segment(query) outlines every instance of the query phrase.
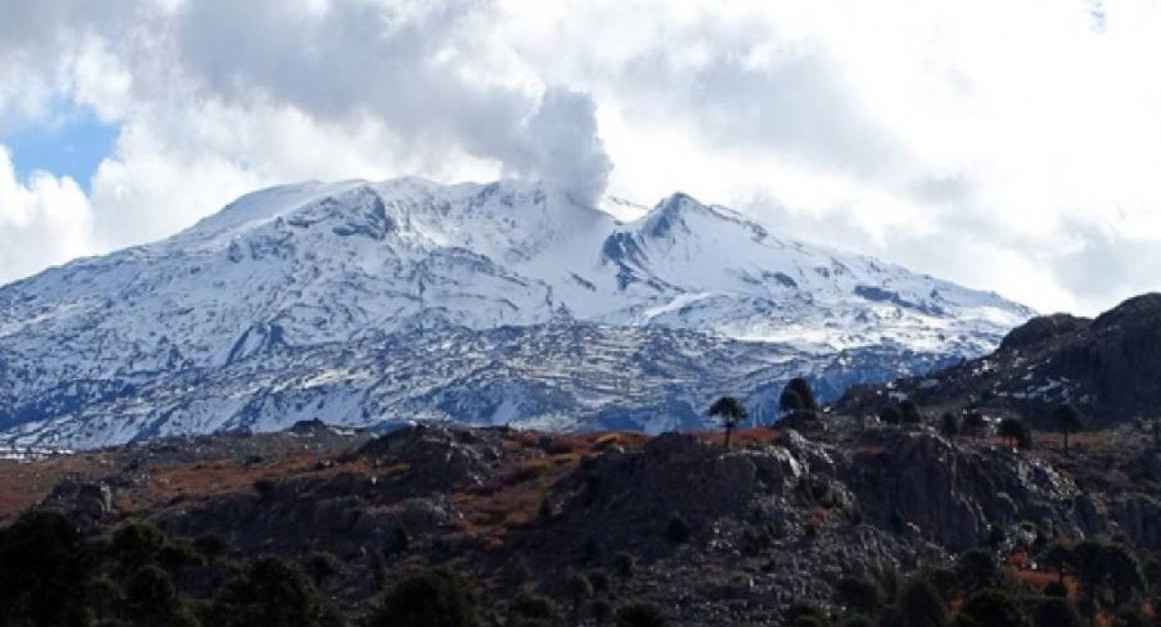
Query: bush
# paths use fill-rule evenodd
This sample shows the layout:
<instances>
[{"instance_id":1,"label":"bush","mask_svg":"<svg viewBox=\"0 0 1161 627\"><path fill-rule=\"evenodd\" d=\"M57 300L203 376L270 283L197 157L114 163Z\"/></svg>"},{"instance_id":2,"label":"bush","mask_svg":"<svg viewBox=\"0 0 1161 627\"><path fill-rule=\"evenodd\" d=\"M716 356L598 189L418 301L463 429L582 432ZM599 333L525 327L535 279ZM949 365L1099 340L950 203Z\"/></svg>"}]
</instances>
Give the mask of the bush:
<instances>
[{"instance_id":1,"label":"bush","mask_svg":"<svg viewBox=\"0 0 1161 627\"><path fill-rule=\"evenodd\" d=\"M177 573L183 569L191 567L206 566L206 558L196 547L192 541L184 538L177 538L166 542L157 554L157 563L172 573Z\"/></svg>"},{"instance_id":2,"label":"bush","mask_svg":"<svg viewBox=\"0 0 1161 627\"><path fill-rule=\"evenodd\" d=\"M836 582L835 591L838 602L853 612L857 613L874 614L883 606L883 593L879 586L869 579L864 577L846 577Z\"/></svg>"},{"instance_id":3,"label":"bush","mask_svg":"<svg viewBox=\"0 0 1161 627\"><path fill-rule=\"evenodd\" d=\"M969 592L983 589L998 583L1000 576L1000 570L994 557L985 551L974 549L962 554L957 562L956 571L963 586Z\"/></svg>"},{"instance_id":4,"label":"bush","mask_svg":"<svg viewBox=\"0 0 1161 627\"><path fill-rule=\"evenodd\" d=\"M216 627L251 627L258 624L267 627L323 627L336 623L334 610L306 576L294 563L276 557L262 557L253 561L227 584L217 600L214 609Z\"/></svg>"},{"instance_id":5,"label":"bush","mask_svg":"<svg viewBox=\"0 0 1161 627\"><path fill-rule=\"evenodd\" d=\"M1049 597L1062 598L1066 598L1068 595L1068 591L1065 585L1056 580L1044 587L1044 594Z\"/></svg>"},{"instance_id":6,"label":"bush","mask_svg":"<svg viewBox=\"0 0 1161 627\"><path fill-rule=\"evenodd\" d=\"M1153 627L1155 624L1140 608L1130 607L1122 610L1116 615L1114 623L1118 627Z\"/></svg>"},{"instance_id":7,"label":"bush","mask_svg":"<svg viewBox=\"0 0 1161 627\"><path fill-rule=\"evenodd\" d=\"M632 554L622 551L616 554L613 559L613 571L619 579L626 580L630 579L634 576L636 569L636 561Z\"/></svg>"},{"instance_id":8,"label":"bush","mask_svg":"<svg viewBox=\"0 0 1161 627\"><path fill-rule=\"evenodd\" d=\"M509 617L508 624L518 627L549 627L559 625L561 621L556 607L552 600L545 596L528 593L522 593L513 600L509 608Z\"/></svg>"},{"instance_id":9,"label":"bush","mask_svg":"<svg viewBox=\"0 0 1161 627\"><path fill-rule=\"evenodd\" d=\"M141 568L130 577L126 590L125 598L130 612L136 619L148 624L166 625L175 627L196 626L197 622L169 574L157 565L148 565Z\"/></svg>"},{"instance_id":10,"label":"bush","mask_svg":"<svg viewBox=\"0 0 1161 627\"><path fill-rule=\"evenodd\" d=\"M229 549L227 542L220 535L212 534L207 534L199 537L194 540L194 547L206 558L212 561L226 554Z\"/></svg>"},{"instance_id":11,"label":"bush","mask_svg":"<svg viewBox=\"0 0 1161 627\"><path fill-rule=\"evenodd\" d=\"M129 572L154 562L166 542L165 536L157 526L143 521L132 521L121 525L114 532L109 549L112 556L119 561L123 569Z\"/></svg>"},{"instance_id":12,"label":"bush","mask_svg":"<svg viewBox=\"0 0 1161 627\"><path fill-rule=\"evenodd\" d=\"M796 601L789 606L786 617L788 621L791 625L809 624L828 625L830 621L826 613L815 604L803 601ZM803 621L813 621L813 623L809 622L804 623Z\"/></svg>"},{"instance_id":13,"label":"bush","mask_svg":"<svg viewBox=\"0 0 1161 627\"><path fill-rule=\"evenodd\" d=\"M675 544L680 544L688 541L691 536L692 532L691 528L687 521L679 513L673 512L666 527L665 535L666 539Z\"/></svg>"},{"instance_id":14,"label":"bush","mask_svg":"<svg viewBox=\"0 0 1161 627\"><path fill-rule=\"evenodd\" d=\"M936 588L929 582L925 580L917 580L909 583L903 590L901 601L901 609L905 624L909 627L943 627L947 622L947 609L943 599Z\"/></svg>"},{"instance_id":15,"label":"bush","mask_svg":"<svg viewBox=\"0 0 1161 627\"><path fill-rule=\"evenodd\" d=\"M587 575L594 591L599 594L608 592L610 588L608 577L603 570L590 570Z\"/></svg>"},{"instance_id":16,"label":"bush","mask_svg":"<svg viewBox=\"0 0 1161 627\"><path fill-rule=\"evenodd\" d=\"M1071 602L1064 598L1052 597L1040 601L1034 608L1032 615L1034 627L1083 627L1084 621Z\"/></svg>"},{"instance_id":17,"label":"bush","mask_svg":"<svg viewBox=\"0 0 1161 627\"><path fill-rule=\"evenodd\" d=\"M0 531L0 625L65 625L80 624L84 611L84 589L92 570L87 548L76 526L63 515L53 512L32 512L21 516L7 529Z\"/></svg>"},{"instance_id":18,"label":"bush","mask_svg":"<svg viewBox=\"0 0 1161 627\"><path fill-rule=\"evenodd\" d=\"M345 565L333 554L325 551L311 551L299 559L303 569L312 580L316 586L321 586L326 582L342 573Z\"/></svg>"},{"instance_id":19,"label":"bush","mask_svg":"<svg viewBox=\"0 0 1161 627\"><path fill-rule=\"evenodd\" d=\"M997 590L984 590L968 598L962 609L962 613L979 625L989 627L1031 627L1029 622L1014 599L1010 596Z\"/></svg>"},{"instance_id":20,"label":"bush","mask_svg":"<svg viewBox=\"0 0 1161 627\"><path fill-rule=\"evenodd\" d=\"M635 602L621 607L617 611L615 617L616 627L665 627L667 622L657 606L647 603Z\"/></svg>"},{"instance_id":21,"label":"bush","mask_svg":"<svg viewBox=\"0 0 1161 627\"><path fill-rule=\"evenodd\" d=\"M461 577L447 570L437 569L413 574L401 580L386 593L373 613L370 623L370 627L475 627L480 624L477 601Z\"/></svg>"},{"instance_id":22,"label":"bush","mask_svg":"<svg viewBox=\"0 0 1161 627\"><path fill-rule=\"evenodd\" d=\"M596 599L592 605L592 615L595 622L598 626L608 624L612 619L614 615L614 611L612 605L606 599Z\"/></svg>"}]
</instances>

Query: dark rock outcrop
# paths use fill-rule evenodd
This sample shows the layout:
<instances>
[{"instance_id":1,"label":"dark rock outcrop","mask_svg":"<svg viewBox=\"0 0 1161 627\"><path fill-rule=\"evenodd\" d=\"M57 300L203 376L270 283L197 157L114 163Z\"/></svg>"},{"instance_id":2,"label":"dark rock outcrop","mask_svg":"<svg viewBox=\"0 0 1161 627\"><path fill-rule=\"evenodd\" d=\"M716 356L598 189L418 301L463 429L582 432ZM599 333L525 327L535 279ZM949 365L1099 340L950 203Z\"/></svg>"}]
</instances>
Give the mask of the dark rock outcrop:
<instances>
[{"instance_id":1,"label":"dark rock outcrop","mask_svg":"<svg viewBox=\"0 0 1161 627\"><path fill-rule=\"evenodd\" d=\"M911 432L890 429L867 434L853 455L846 479L870 519L885 527L904 532L909 527L955 551L987 544L998 534L1027 520L1042 529L1077 535L1085 531L1082 521L1073 515L1073 501L1080 495L1074 484L1051 468L1004 451L956 447L941 437L925 431Z\"/></svg>"}]
</instances>

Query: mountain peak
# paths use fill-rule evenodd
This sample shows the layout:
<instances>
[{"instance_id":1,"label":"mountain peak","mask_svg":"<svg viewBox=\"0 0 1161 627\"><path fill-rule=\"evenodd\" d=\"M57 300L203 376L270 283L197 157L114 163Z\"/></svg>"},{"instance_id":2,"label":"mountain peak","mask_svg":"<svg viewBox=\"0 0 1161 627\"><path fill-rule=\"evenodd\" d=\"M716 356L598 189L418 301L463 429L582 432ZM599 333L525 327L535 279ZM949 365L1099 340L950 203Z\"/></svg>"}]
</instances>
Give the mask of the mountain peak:
<instances>
[{"instance_id":1,"label":"mountain peak","mask_svg":"<svg viewBox=\"0 0 1161 627\"><path fill-rule=\"evenodd\" d=\"M850 383L986 352L1027 315L1018 305L863 257L773 238L758 222L683 194L672 194L636 221L624 222L536 182L506 181L444 185L412 177L382 182L299 183L248 194L187 230L162 242L62 266L0 289L0 369L32 374L0 378L0 441L88 445L118 442L163 428L174 433L246 425L278 428L286 420L323 416L335 422L361 423L391 412L474 421L543 420L582 428L592 421L654 429L700 419L702 396L729 389L757 396L780 377L807 374L833 394ZM730 363L718 383L706 380L709 354ZM640 372L631 390L618 383L622 372ZM386 361L377 355L391 346L406 347ZM930 294L938 294L938 307L921 306Z\"/></svg>"}]
</instances>

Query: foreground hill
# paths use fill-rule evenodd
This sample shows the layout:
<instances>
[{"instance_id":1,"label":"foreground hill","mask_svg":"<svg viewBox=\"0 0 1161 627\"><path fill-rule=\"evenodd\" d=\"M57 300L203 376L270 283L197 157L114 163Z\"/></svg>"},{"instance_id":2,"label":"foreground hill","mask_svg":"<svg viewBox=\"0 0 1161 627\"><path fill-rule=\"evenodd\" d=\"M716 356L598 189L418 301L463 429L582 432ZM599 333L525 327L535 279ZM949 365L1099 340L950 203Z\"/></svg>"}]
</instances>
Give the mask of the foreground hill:
<instances>
[{"instance_id":1,"label":"foreground hill","mask_svg":"<svg viewBox=\"0 0 1161 627\"><path fill-rule=\"evenodd\" d=\"M1160 516L1161 452L1127 428L1087 435L1065 456L1050 437L1030 451L1007 451L991 435L949 440L926 427L858 426L846 417L806 423L807 431L753 429L740 432L731 451L713 434L560 434L418 425L380 436L304 422L287 433L168 439L26 463L0 462L0 513L8 522L29 507L62 512L94 540L116 533L102 551L109 569L102 599L107 612L137 611L130 567L157 560L184 594L194 601L190 611L209 618L238 601L231 587L260 571L264 554L300 561L339 610L339 617L303 625L359 624L375 607L378 593L421 569L444 567L457 573L480 601L482 625L600 624L610 607L649 603L672 625L785 625L791 608L808 602L825 614L849 614L849 581L870 582L878 612L902 599L903 578L922 569L955 606L972 593L974 577L1004 585L1031 609L1057 574L1035 560L1049 542L1115 537L1143 559L1161 549L1156 519ZM155 523L172 539L167 549L136 526L131 521ZM435 602L422 587L412 593L421 605ZM1075 577L1065 579L1079 603ZM519 622L538 613L543 623ZM578 573L590 584L578 589Z\"/></svg>"},{"instance_id":2,"label":"foreground hill","mask_svg":"<svg viewBox=\"0 0 1161 627\"><path fill-rule=\"evenodd\" d=\"M385 182L305 183L256 192L166 241L74 262L0 289L0 442L19 446L92 447L156 435L209 432L222 428L276 430L308 417L357 424L421 417L489 424L514 423L564 429L628 428L654 430L698 423L705 400L725 391L742 396L761 412L768 411L770 393L793 375L808 375L824 398L834 398L851 383L885 380L983 354L1033 312L1010 302L864 257L778 238L768 226L677 193L649 210L609 200L607 209L636 215L625 222L536 184L512 182L444 186L414 178Z\"/></svg>"},{"instance_id":3,"label":"foreground hill","mask_svg":"<svg viewBox=\"0 0 1161 627\"><path fill-rule=\"evenodd\" d=\"M1161 294L1146 294L1131 299L1091 320L1062 314L1034 318L1011 332L994 353L933 374L900 379L885 386L864 386L850 391L840 404L848 411L865 413L878 411L889 397L909 397L928 407L967 408L1020 415L1045 427L1051 411L1062 403L1074 405L1086 415L1091 426L1098 427L1142 418L1151 420L1161 413Z\"/></svg>"}]
</instances>

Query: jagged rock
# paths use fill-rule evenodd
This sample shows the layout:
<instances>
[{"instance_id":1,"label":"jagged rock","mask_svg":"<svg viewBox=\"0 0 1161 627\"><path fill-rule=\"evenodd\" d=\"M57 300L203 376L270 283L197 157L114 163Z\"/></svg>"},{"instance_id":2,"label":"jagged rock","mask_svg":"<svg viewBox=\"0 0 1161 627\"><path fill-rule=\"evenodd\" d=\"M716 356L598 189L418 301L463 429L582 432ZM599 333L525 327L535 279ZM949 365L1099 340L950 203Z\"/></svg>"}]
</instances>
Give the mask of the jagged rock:
<instances>
[{"instance_id":1,"label":"jagged rock","mask_svg":"<svg viewBox=\"0 0 1161 627\"><path fill-rule=\"evenodd\" d=\"M1161 519L1161 503L1156 498L1142 494L1134 494L1113 499L1107 504L1108 514L1134 542L1144 547L1152 549L1161 548L1161 527L1158 523Z\"/></svg>"},{"instance_id":2,"label":"jagged rock","mask_svg":"<svg viewBox=\"0 0 1161 627\"><path fill-rule=\"evenodd\" d=\"M67 480L58 484L43 502L43 506L65 512L83 524L89 525L101 522L113 511L113 492L107 483L95 483Z\"/></svg>"},{"instance_id":3,"label":"jagged rock","mask_svg":"<svg viewBox=\"0 0 1161 627\"><path fill-rule=\"evenodd\" d=\"M442 425L421 424L401 429L367 442L358 452L392 471L410 476L409 486L416 489L451 488L480 484L492 473L488 460L499 458L493 441L495 434L479 435L467 430L454 430Z\"/></svg>"},{"instance_id":4,"label":"jagged rock","mask_svg":"<svg viewBox=\"0 0 1161 627\"><path fill-rule=\"evenodd\" d=\"M1085 528L1074 516L1069 503L1078 495L1075 486L1056 472L1004 452L971 450L953 446L946 439L925 431L911 432L892 429L868 433L853 456L847 480L866 512L880 524L894 529L913 523L924 536L933 538L954 550L978 546L988 541L993 527L1004 527L1027 520L1050 527Z\"/></svg>"}]
</instances>

